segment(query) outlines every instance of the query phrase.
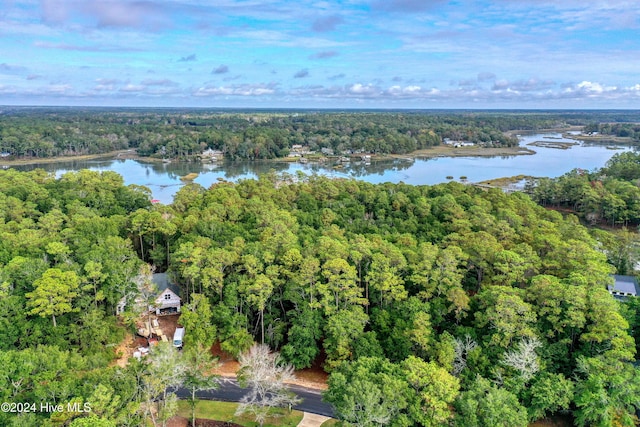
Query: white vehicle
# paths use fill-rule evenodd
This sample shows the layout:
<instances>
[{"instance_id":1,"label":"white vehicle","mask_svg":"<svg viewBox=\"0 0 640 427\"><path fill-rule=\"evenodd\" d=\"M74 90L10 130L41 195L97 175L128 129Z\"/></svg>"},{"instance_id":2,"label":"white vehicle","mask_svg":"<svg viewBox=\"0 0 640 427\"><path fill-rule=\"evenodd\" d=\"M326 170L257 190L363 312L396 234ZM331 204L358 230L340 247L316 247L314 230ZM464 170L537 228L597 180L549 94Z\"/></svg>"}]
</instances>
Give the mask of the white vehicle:
<instances>
[{"instance_id":1,"label":"white vehicle","mask_svg":"<svg viewBox=\"0 0 640 427\"><path fill-rule=\"evenodd\" d=\"M177 348L181 349L183 345L184 329L184 327L177 327L174 334L173 339L173 346Z\"/></svg>"}]
</instances>

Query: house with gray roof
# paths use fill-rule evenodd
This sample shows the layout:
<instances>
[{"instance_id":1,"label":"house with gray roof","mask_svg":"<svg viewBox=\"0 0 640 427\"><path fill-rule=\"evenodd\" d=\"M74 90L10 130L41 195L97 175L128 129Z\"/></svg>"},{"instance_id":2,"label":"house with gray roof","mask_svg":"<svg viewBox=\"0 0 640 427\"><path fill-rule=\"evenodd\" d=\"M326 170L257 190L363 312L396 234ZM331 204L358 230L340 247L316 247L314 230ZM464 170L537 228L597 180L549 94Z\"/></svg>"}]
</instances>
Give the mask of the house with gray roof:
<instances>
[{"instance_id":1,"label":"house with gray roof","mask_svg":"<svg viewBox=\"0 0 640 427\"><path fill-rule=\"evenodd\" d=\"M181 299L179 296L179 288L173 283L169 279L168 275L165 273L154 273L152 280L157 286L159 293L153 306L148 309L151 311L155 311L156 315L173 314L180 313L181 303Z\"/></svg>"},{"instance_id":2,"label":"house with gray roof","mask_svg":"<svg viewBox=\"0 0 640 427\"><path fill-rule=\"evenodd\" d=\"M615 298L624 300L629 297L635 297L640 296L640 289L637 278L635 276L621 275L613 275L614 281L613 285L609 285L608 288L609 291Z\"/></svg>"},{"instance_id":3,"label":"house with gray roof","mask_svg":"<svg viewBox=\"0 0 640 427\"><path fill-rule=\"evenodd\" d=\"M180 313L181 309L181 299L179 295L179 287L171 281L166 273L156 273L152 275L151 280L157 292L155 298L152 303L148 305L148 312L154 312L159 316L163 315L176 314ZM140 311L144 311L145 301L139 289L137 296L134 299L134 303ZM121 314L125 309L130 298L122 298L116 307L116 314Z\"/></svg>"}]
</instances>

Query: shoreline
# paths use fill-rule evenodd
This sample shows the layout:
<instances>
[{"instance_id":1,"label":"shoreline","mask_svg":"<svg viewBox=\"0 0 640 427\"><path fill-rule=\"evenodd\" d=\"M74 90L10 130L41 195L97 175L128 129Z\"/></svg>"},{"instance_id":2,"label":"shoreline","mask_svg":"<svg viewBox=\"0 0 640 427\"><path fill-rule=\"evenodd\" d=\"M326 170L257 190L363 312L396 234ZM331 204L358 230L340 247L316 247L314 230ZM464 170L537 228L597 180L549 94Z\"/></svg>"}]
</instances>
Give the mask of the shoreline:
<instances>
[{"instance_id":1,"label":"shoreline","mask_svg":"<svg viewBox=\"0 0 640 427\"><path fill-rule=\"evenodd\" d=\"M499 147L495 148L473 147L463 147L438 146L430 148L418 150L411 153L403 154L394 154L378 157L376 159L428 158L443 157L483 157L506 156L532 155L536 154L536 151L522 146L512 147Z\"/></svg>"},{"instance_id":2,"label":"shoreline","mask_svg":"<svg viewBox=\"0 0 640 427\"><path fill-rule=\"evenodd\" d=\"M584 128L584 126L575 125L577 126L570 126L554 128L539 129L527 130L523 129L517 130L519 129L506 131L504 133L511 136L531 134L554 133L564 133L572 131L582 131Z\"/></svg>"},{"instance_id":3,"label":"shoreline","mask_svg":"<svg viewBox=\"0 0 640 427\"><path fill-rule=\"evenodd\" d=\"M530 155L536 154L536 151L523 147L501 147L495 148L473 147L460 147L456 148L442 145L403 154L372 155L371 161L387 160L394 159L448 157L480 157L503 156ZM7 168L13 166L19 166L39 164L49 164L61 162L74 161L91 160L103 158L113 158L137 160L137 161L151 163L160 163L164 160L151 157L145 157L137 155L133 149L127 149L98 154L87 155L40 158L19 159L0 161L0 168ZM298 160L293 160L286 158L265 159L260 161L294 163ZM323 158L326 161L331 158L324 157L319 159L310 160L311 163L321 162ZM183 162L185 161L171 159L171 162ZM207 162L198 162L205 164Z\"/></svg>"},{"instance_id":4,"label":"shoreline","mask_svg":"<svg viewBox=\"0 0 640 427\"><path fill-rule=\"evenodd\" d=\"M9 160L4 160L0 161L0 167L10 167L15 165L20 166L24 165L45 164L69 161L86 160L91 160L103 158L111 158L134 159L140 160L144 158L137 155L134 149L123 149L125 150L120 150L103 153L72 156L60 156L41 158L25 158Z\"/></svg>"},{"instance_id":5,"label":"shoreline","mask_svg":"<svg viewBox=\"0 0 640 427\"><path fill-rule=\"evenodd\" d=\"M447 145L439 145L403 154L393 154L371 155L371 161L379 161L401 159L423 159L442 157L448 158L463 157L483 157L506 156L535 155L536 151L524 146L488 148L475 146L463 147L454 147ZM0 160L0 167L5 169L14 166L41 164L47 164L70 161L91 160L105 158L129 159L147 163L162 163L163 159L141 156L136 153L135 149L124 149L105 153L70 156L60 156L44 158L26 158L7 160ZM547 133L552 132L561 133L563 137L579 141L595 143L626 143L630 144L634 142L631 138L625 138L606 135L582 135L568 134L569 131L581 130L584 126L570 126L561 128L533 130L512 130L504 132L512 136L530 133ZM297 158L283 157L279 158L256 160L242 160L238 162L280 162L293 163L298 162ZM322 163L337 159L340 156L324 157L309 159L310 163ZM183 160L167 159L171 162L183 163L196 162L204 164L209 163L199 160ZM554 141L540 141L540 143L551 143ZM347 156L354 159L359 156ZM222 163L230 162L225 159ZM528 144L534 146L537 144Z\"/></svg>"}]
</instances>

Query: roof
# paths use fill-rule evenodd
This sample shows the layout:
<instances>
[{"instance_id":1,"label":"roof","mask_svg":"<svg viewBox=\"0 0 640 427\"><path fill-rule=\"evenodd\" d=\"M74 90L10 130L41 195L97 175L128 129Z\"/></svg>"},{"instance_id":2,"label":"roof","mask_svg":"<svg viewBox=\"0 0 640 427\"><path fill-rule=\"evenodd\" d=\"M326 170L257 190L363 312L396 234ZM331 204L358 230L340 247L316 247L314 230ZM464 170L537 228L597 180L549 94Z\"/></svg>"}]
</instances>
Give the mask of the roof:
<instances>
[{"instance_id":1,"label":"roof","mask_svg":"<svg viewBox=\"0 0 640 427\"><path fill-rule=\"evenodd\" d=\"M635 276L619 275L614 275L614 284L609 286L609 291L614 292L622 293L625 295L637 296L640 295L640 291L637 280Z\"/></svg>"},{"instance_id":2,"label":"roof","mask_svg":"<svg viewBox=\"0 0 640 427\"><path fill-rule=\"evenodd\" d=\"M161 293L168 288L178 296L180 295L180 288L175 284L171 282L167 274L168 273L154 273L152 276L152 280L156 285L158 289L159 293Z\"/></svg>"}]
</instances>

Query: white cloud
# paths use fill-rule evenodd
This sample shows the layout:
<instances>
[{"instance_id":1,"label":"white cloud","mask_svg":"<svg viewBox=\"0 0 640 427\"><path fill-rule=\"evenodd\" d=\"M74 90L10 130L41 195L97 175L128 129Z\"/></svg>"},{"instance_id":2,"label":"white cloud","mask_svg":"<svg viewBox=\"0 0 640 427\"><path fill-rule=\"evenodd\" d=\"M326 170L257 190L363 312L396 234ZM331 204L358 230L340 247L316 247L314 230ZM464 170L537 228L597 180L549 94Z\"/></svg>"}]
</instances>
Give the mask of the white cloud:
<instances>
[{"instance_id":1,"label":"white cloud","mask_svg":"<svg viewBox=\"0 0 640 427\"><path fill-rule=\"evenodd\" d=\"M618 91L617 86L606 86L597 82L583 81L579 83L566 86L563 92L563 96L573 96L596 97L609 97L613 95L619 95L628 91Z\"/></svg>"},{"instance_id":2,"label":"white cloud","mask_svg":"<svg viewBox=\"0 0 640 427\"><path fill-rule=\"evenodd\" d=\"M349 92L353 94L371 94L377 92L377 88L371 85L363 85L360 83L355 83L349 88Z\"/></svg>"},{"instance_id":3,"label":"white cloud","mask_svg":"<svg viewBox=\"0 0 640 427\"><path fill-rule=\"evenodd\" d=\"M73 89L73 87L69 84L52 84L45 88L46 93L50 95L68 95L72 93Z\"/></svg>"},{"instance_id":4,"label":"white cloud","mask_svg":"<svg viewBox=\"0 0 640 427\"><path fill-rule=\"evenodd\" d=\"M598 83L594 83L587 81L583 81L576 86L577 88L578 89L590 92L602 93L604 90L603 86Z\"/></svg>"},{"instance_id":5,"label":"white cloud","mask_svg":"<svg viewBox=\"0 0 640 427\"><path fill-rule=\"evenodd\" d=\"M133 93L140 92L144 92L144 91L146 87L143 85L128 84L125 86L118 89L122 92Z\"/></svg>"},{"instance_id":6,"label":"white cloud","mask_svg":"<svg viewBox=\"0 0 640 427\"><path fill-rule=\"evenodd\" d=\"M276 84L239 84L241 85L221 86L208 86L199 88L192 94L197 97L216 96L224 95L231 96L258 96L271 95L276 93Z\"/></svg>"}]
</instances>

